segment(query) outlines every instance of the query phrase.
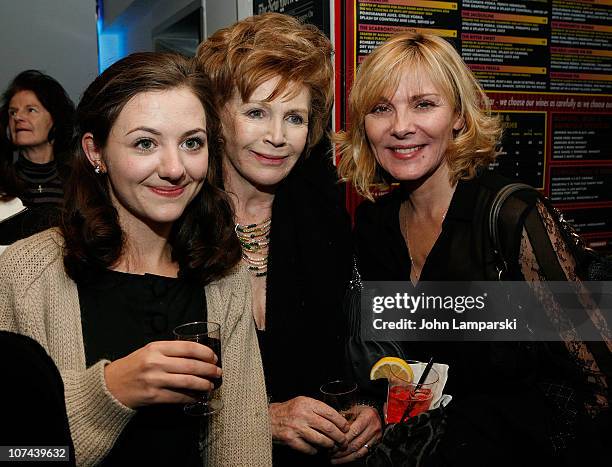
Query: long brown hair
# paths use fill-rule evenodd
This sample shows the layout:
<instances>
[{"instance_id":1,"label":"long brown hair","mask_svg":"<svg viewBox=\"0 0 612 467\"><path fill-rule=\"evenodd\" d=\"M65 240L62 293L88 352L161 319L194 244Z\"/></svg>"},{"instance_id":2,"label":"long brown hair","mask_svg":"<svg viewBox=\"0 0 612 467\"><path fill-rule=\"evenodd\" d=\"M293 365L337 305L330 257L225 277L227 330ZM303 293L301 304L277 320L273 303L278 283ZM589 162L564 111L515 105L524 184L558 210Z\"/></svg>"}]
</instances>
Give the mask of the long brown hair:
<instances>
[{"instance_id":1,"label":"long brown hair","mask_svg":"<svg viewBox=\"0 0 612 467\"><path fill-rule=\"evenodd\" d=\"M241 258L240 246L233 230L233 215L227 196L219 187L222 181L220 151L217 143L220 133L219 118L213 102L212 89L206 76L195 69L192 61L176 54L158 53L135 53L113 64L87 88L77 108L74 168L66 187L66 207L61 227L65 240L64 266L69 276L76 281L88 276L91 270L113 266L122 254L125 239L118 220L118 214L110 199L107 175L95 173L80 144L80 140L85 133L92 133L96 147L104 148L113 125L127 102L139 93L166 90L182 87L188 88L201 102L205 110L209 146L208 173L202 188L173 226L169 241L172 248L172 258L179 263L179 276L207 283L226 274Z\"/></svg>"}]
</instances>

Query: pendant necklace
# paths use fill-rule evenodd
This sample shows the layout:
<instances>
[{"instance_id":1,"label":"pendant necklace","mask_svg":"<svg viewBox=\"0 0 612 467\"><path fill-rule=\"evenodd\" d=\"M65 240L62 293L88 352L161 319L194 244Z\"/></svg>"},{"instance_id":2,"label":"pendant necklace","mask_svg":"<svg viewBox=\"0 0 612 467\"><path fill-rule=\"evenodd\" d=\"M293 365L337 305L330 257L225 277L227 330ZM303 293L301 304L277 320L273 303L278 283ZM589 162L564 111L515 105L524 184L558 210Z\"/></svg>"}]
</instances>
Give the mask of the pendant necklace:
<instances>
[{"instance_id":1,"label":"pendant necklace","mask_svg":"<svg viewBox=\"0 0 612 467\"><path fill-rule=\"evenodd\" d=\"M409 258L411 265L411 282L414 278L414 282L418 282L423 268L427 258L426 256L422 266L418 268L412 256L409 239L408 227L407 225L408 223L406 209L405 207L402 209L403 213L403 218L401 223L402 229L401 229L405 240L408 251ZM442 225L445 219L446 215L448 211L448 206L443 214L441 220L440 232L438 235L437 239L442 230Z\"/></svg>"}]
</instances>

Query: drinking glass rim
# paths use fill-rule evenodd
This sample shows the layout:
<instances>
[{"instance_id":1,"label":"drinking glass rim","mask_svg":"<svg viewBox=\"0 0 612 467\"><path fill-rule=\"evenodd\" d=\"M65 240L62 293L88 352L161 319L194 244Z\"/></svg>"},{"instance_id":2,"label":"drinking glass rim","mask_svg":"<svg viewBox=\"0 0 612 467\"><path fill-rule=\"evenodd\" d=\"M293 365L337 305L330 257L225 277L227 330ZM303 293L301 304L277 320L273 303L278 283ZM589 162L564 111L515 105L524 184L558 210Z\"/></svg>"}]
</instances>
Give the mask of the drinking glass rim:
<instances>
[{"instance_id":1,"label":"drinking glass rim","mask_svg":"<svg viewBox=\"0 0 612 467\"><path fill-rule=\"evenodd\" d=\"M358 387L356 382L348 380L336 379L338 380L327 381L329 382L324 383L320 386L319 391L323 394L331 396L341 396L349 394L357 390ZM324 387L330 385L336 383L343 383L347 384L351 388L343 392L336 392L334 393L324 390Z\"/></svg>"},{"instance_id":2,"label":"drinking glass rim","mask_svg":"<svg viewBox=\"0 0 612 467\"><path fill-rule=\"evenodd\" d=\"M210 332L221 331L221 324L213 321L191 321L193 322L184 323L175 327L173 330L173 334L177 337L194 336L202 334L209 334ZM178 329L185 328L192 325L200 324L205 323L215 325L217 329L207 331L206 333L189 333L181 334L177 332Z\"/></svg>"},{"instance_id":3,"label":"drinking glass rim","mask_svg":"<svg viewBox=\"0 0 612 467\"><path fill-rule=\"evenodd\" d=\"M403 383L412 385L416 386L418 382L418 378L412 381L406 380L403 376L397 375L394 371L393 366L389 369L392 376ZM440 381L440 374L436 369L432 367L429 372L428 377L432 376L432 372L436 376L436 380L422 383L422 386L432 386L436 384ZM422 363L424 362L413 361L409 361L415 363ZM391 380L389 380L390 386L391 384Z\"/></svg>"}]
</instances>

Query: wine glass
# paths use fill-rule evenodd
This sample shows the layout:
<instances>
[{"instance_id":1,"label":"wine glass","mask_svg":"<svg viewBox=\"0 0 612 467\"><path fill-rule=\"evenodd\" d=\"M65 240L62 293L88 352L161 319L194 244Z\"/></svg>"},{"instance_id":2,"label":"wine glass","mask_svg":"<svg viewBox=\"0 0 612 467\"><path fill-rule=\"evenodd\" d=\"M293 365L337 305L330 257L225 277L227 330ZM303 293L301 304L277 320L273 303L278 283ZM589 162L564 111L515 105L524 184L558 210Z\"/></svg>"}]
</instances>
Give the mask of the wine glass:
<instances>
[{"instance_id":1,"label":"wine glass","mask_svg":"<svg viewBox=\"0 0 612 467\"><path fill-rule=\"evenodd\" d=\"M221 352L221 339L220 324L206 321L198 321L181 325L175 328L173 332L177 340L191 341L199 343L211 348L218 358L217 366L222 367ZM214 414L220 411L224 405L220 398L213 397L222 384L222 377L214 379L214 390L204 392L199 401L188 403L184 406L184 412L189 415L198 416L206 416Z\"/></svg>"},{"instance_id":2,"label":"wine glass","mask_svg":"<svg viewBox=\"0 0 612 467\"><path fill-rule=\"evenodd\" d=\"M354 406L357 387L355 382L344 380L335 380L323 384L320 388L320 392L322 395L322 401L333 408L344 417L347 421L351 422L355 415L351 412L351 408Z\"/></svg>"}]
</instances>

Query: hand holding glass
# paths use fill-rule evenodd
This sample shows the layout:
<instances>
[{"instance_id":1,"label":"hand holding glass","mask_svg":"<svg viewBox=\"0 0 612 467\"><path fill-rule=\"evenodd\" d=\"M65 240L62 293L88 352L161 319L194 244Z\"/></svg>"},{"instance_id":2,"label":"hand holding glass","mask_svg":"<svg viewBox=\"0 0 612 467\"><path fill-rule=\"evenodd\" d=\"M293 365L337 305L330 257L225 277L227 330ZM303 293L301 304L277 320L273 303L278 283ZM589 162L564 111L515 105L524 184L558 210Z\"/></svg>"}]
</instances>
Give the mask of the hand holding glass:
<instances>
[{"instance_id":1,"label":"hand holding glass","mask_svg":"<svg viewBox=\"0 0 612 467\"><path fill-rule=\"evenodd\" d=\"M196 342L211 348L218 358L217 366L222 367L221 352L221 339L220 324L212 322L201 321L184 324L179 326L174 329L174 334L177 340L182 340ZM189 415L200 416L211 415L216 413L222 409L223 405L221 398L213 397L213 393L221 387L222 383L221 377L213 381L214 387L213 391L203 393L200 400L184 405L184 412Z\"/></svg>"},{"instance_id":2,"label":"hand holding glass","mask_svg":"<svg viewBox=\"0 0 612 467\"><path fill-rule=\"evenodd\" d=\"M322 401L333 408L339 413L344 416L347 421L351 422L355 416L349 411L355 405L355 398L357 389L357 385L353 382L342 380L336 380L323 384L320 388L320 392L322 395Z\"/></svg>"}]
</instances>

